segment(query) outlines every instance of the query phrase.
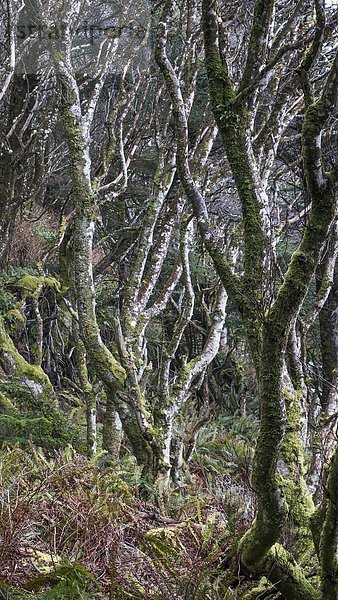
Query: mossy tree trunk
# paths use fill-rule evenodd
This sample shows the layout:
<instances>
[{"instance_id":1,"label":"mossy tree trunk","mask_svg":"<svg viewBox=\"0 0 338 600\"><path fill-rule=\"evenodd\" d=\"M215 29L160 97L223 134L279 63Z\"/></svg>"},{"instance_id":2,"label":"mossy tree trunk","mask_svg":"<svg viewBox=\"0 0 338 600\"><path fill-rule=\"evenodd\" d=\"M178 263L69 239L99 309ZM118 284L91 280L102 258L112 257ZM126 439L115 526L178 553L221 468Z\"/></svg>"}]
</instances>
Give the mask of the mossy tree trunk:
<instances>
[{"instance_id":1,"label":"mossy tree trunk","mask_svg":"<svg viewBox=\"0 0 338 600\"><path fill-rule=\"evenodd\" d=\"M112 397L136 457L140 464L148 464L152 455L150 443L151 435L146 429L126 402L118 396L118 391L123 389L126 376L125 370L117 359L109 350L102 340L96 317L92 251L97 213L96 192L93 188L91 177L90 142L90 132L92 120L104 78L104 72L101 76L86 109L83 113L79 91L71 60L72 21L80 8L79 4L69 7L68 13L63 16L64 39L51 42L51 51L55 66L55 70L62 94L61 109L67 142L69 147L73 197L75 207L74 236L73 250L75 279L80 336L83 342L89 360L106 389L107 393Z\"/></svg>"},{"instance_id":2,"label":"mossy tree trunk","mask_svg":"<svg viewBox=\"0 0 338 600\"><path fill-rule=\"evenodd\" d=\"M336 443L338 394L338 314L337 310L338 296L338 271L337 267L338 245L338 222L336 222L326 243L323 247L321 259L317 267L315 276L316 294L307 314L302 319L301 328L303 355L306 354L306 335L318 316L320 344L320 362L319 383L316 396L310 399L311 403L311 421L313 425L309 430L308 441L308 446L312 451L312 457L309 478L315 497L321 498L323 487L322 474L324 465L329 461ZM306 356L301 359L305 362Z\"/></svg>"},{"instance_id":3,"label":"mossy tree trunk","mask_svg":"<svg viewBox=\"0 0 338 600\"><path fill-rule=\"evenodd\" d=\"M294 451L298 447L293 438L300 435L295 430L292 415L292 405L289 401L287 414L282 386L282 381L285 350L290 327L306 295L324 243L334 219L336 201L334 176L324 176L319 138L323 126L333 110L337 100L337 56L330 72L321 99L307 103L302 132L303 161L308 194L312 203L308 221L303 233L302 241L293 256L275 300L264 316L258 374L261 415L261 422L254 463L253 483L257 496L257 515L252 527L242 540L239 547L242 560L252 570L261 569L281 535L285 520L285 502L278 474L278 462L283 446L290 444L289 450ZM234 91L218 46L218 29L214 0L203 0L203 22L207 67L213 111L217 122L243 207L244 228L254 225L260 226L254 211L246 211L247 189L243 189L243 180L249 185L249 190L253 193L253 175L246 157L245 137L242 128L246 129L245 115L250 102L250 94L239 99L242 91L249 86L251 75L248 66L253 60L252 54L258 43L262 51L270 19L269 15L273 2L266 3L256 2L247 60L238 96ZM280 586L287 598L302 597L310 598L318 596L314 590L307 590L303 577L304 590L296 596L292 582L286 591ZM262 235L254 236L255 227L251 227L253 237L259 245ZM253 242L245 236L245 244L248 250ZM281 556L279 550L275 558L277 569ZM246 293L253 294L255 290L246 285ZM245 277L248 283L251 278L251 272ZM248 263L243 265L246 272L249 267ZM298 464L303 461L298 455ZM260 260L260 256L256 254L256 260ZM302 452L299 446L297 452Z\"/></svg>"},{"instance_id":4,"label":"mossy tree trunk","mask_svg":"<svg viewBox=\"0 0 338 600\"><path fill-rule=\"evenodd\" d=\"M322 573L322 591L324 600L337 600L338 586L338 487L337 483L338 479L338 447L337 445L331 460L323 504L323 525L321 531L319 545L319 556Z\"/></svg>"},{"instance_id":5,"label":"mossy tree trunk","mask_svg":"<svg viewBox=\"0 0 338 600\"><path fill-rule=\"evenodd\" d=\"M332 456L330 463L326 465L324 472L324 493L322 501L317 508L311 519L311 528L316 550L322 571L322 593L324 600L336 600L338 587L338 488L337 484L338 474L338 446L336 446L335 451Z\"/></svg>"},{"instance_id":6,"label":"mossy tree trunk","mask_svg":"<svg viewBox=\"0 0 338 600\"><path fill-rule=\"evenodd\" d=\"M336 263L334 274L333 285L323 308L319 313L320 339L322 371L321 405L324 413L329 414L337 407L338 367L338 313L337 309L338 303L338 267ZM323 268L317 270L318 282L318 287L321 288L323 277Z\"/></svg>"},{"instance_id":7,"label":"mossy tree trunk","mask_svg":"<svg viewBox=\"0 0 338 600\"><path fill-rule=\"evenodd\" d=\"M87 456L91 457L95 455L97 451L97 422L96 396L89 379L88 373L85 347L81 338L80 339L78 323L73 316L73 334L75 341L75 363L77 371L81 390L83 394L85 404L86 418Z\"/></svg>"},{"instance_id":8,"label":"mossy tree trunk","mask_svg":"<svg viewBox=\"0 0 338 600\"><path fill-rule=\"evenodd\" d=\"M102 443L103 449L107 451L110 458L114 461L118 461L119 458L121 445L123 437L123 432L122 425L114 404L110 397L106 397L106 409L103 424L103 430L102 434L103 436Z\"/></svg>"}]
</instances>

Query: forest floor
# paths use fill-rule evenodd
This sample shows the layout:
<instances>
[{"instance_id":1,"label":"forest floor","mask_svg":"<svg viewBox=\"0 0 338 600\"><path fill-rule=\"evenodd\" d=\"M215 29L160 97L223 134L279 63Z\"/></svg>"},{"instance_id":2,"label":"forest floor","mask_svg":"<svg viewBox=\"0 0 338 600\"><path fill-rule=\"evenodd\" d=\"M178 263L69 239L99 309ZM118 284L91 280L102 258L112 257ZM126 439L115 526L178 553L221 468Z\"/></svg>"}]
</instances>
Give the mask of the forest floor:
<instances>
[{"instance_id":1,"label":"forest floor","mask_svg":"<svg viewBox=\"0 0 338 600\"><path fill-rule=\"evenodd\" d=\"M0 598L15 600L29 598L47 599L58 598L103 598L196 599L239 598L254 584L244 576L238 576L239 567L236 563L236 544L251 522L253 514L253 494L248 485L256 423L245 417L235 432L228 432L226 441L215 429L202 435L189 470L189 476L160 502L142 482L140 470L126 451L118 465L110 464L103 452L91 461L70 447L46 454L31 444L24 448L3 448L0 458L0 486L1 490L0 517Z\"/></svg>"}]
</instances>

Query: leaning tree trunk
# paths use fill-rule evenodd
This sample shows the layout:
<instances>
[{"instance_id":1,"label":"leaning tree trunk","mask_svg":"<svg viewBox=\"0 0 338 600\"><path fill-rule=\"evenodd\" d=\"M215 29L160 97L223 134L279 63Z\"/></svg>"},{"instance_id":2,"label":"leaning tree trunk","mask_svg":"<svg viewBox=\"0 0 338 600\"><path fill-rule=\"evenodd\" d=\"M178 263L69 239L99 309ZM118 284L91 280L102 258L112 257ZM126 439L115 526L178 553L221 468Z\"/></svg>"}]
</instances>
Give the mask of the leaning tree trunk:
<instances>
[{"instance_id":1,"label":"leaning tree trunk","mask_svg":"<svg viewBox=\"0 0 338 600\"><path fill-rule=\"evenodd\" d=\"M322 573L322 592L324 600L337 600L338 588L338 554L337 550L338 540L338 487L337 483L338 479L338 447L337 445L330 464L324 500L322 509L323 521L319 543L319 556Z\"/></svg>"}]
</instances>

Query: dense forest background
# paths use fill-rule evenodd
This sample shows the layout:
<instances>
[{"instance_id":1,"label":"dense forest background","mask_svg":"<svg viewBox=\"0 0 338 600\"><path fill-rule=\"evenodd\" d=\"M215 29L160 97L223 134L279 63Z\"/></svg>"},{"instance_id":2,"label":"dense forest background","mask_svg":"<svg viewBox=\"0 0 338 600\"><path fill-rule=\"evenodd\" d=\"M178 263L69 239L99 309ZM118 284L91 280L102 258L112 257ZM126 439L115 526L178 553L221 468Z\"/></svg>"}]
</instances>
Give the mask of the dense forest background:
<instances>
[{"instance_id":1,"label":"dense forest background","mask_svg":"<svg viewBox=\"0 0 338 600\"><path fill-rule=\"evenodd\" d=\"M0 0L0 546L0 597L6 599L202 599L337 600L338 488L337 417L338 413L337 130L338 102L337 3L320 0L193 0L123 1L79 0Z\"/></svg>"}]
</instances>

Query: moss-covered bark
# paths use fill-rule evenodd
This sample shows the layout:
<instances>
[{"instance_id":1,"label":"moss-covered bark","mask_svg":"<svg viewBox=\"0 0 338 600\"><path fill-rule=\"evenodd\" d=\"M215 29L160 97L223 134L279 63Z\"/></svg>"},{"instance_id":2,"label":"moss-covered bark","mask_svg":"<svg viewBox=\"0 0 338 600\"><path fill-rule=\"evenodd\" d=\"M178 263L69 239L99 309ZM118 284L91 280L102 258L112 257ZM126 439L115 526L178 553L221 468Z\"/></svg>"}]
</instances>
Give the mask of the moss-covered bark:
<instances>
[{"instance_id":1,"label":"moss-covered bark","mask_svg":"<svg viewBox=\"0 0 338 600\"><path fill-rule=\"evenodd\" d=\"M208 76L209 92L212 109L221 135L223 144L240 199L243 216L244 248L244 275L242 285L242 297L236 299L238 307L244 318L244 323L254 362L258 371L260 361L261 331L261 320L263 308L263 268L266 243L263 228L262 212L263 206L253 172L252 158L250 156L250 141L247 135L248 123L248 112L246 101L238 102L236 92L228 73L226 63L222 58L219 46L217 21L214 17L216 9L214 0L203 0L203 26L205 50L205 62ZM262 43L261 37L268 21L272 3L256 2L255 24L250 41L246 70L243 79L243 87L253 74L252 69L262 57L255 54L255 48L260 47ZM262 15L258 16L262 10Z\"/></svg>"},{"instance_id":2,"label":"moss-covered bark","mask_svg":"<svg viewBox=\"0 0 338 600\"><path fill-rule=\"evenodd\" d=\"M91 457L95 455L97 450L97 438L96 415L96 397L92 386L89 380L87 367L85 347L82 340L79 335L77 322L73 322L73 330L76 344L75 353L75 362L78 374L79 380L85 403L86 414L87 452L88 456Z\"/></svg>"},{"instance_id":3,"label":"moss-covered bark","mask_svg":"<svg viewBox=\"0 0 338 600\"><path fill-rule=\"evenodd\" d=\"M238 304L245 323L248 339L257 369L261 414L261 423L254 462L253 483L257 496L257 513L252 527L240 541L239 550L243 562L254 571L269 571L269 578L275 582L286 598L314 598L318 595L285 551L276 545L283 529L287 512L286 495L291 502L293 496L298 494L302 501L292 506L297 516L301 545L305 544L308 533L307 523L312 507L304 487L301 450L299 443L299 416L297 403L288 402L287 412L282 387L282 379L285 351L290 328L308 291L325 240L334 217L335 205L335 182L323 173L318 135L336 103L337 93L337 59L331 70L321 97L317 102L307 105L302 130L303 161L308 191L312 206L300 245L293 255L283 283L267 313L263 317L261 297L262 291L263 256L265 249L259 187L255 176L252 158L249 154L250 142L248 138L249 126L247 113L250 97L243 93L264 60L264 46L274 3L256 1L246 66L237 97L229 76L220 45L216 3L212 0L203 0L203 24L206 65L211 103L242 205L244 236L244 265L243 294L245 299ZM291 487L288 491L278 472L278 464L283 445ZM304 532L300 529L304 518Z\"/></svg>"},{"instance_id":4,"label":"moss-covered bark","mask_svg":"<svg viewBox=\"0 0 338 600\"><path fill-rule=\"evenodd\" d=\"M321 247L325 240L331 223L334 217L335 201L334 190L331 181L325 181L321 187L310 188L313 194L312 209L299 248L293 255L282 286L267 316L263 331L263 340L259 380L261 411L261 426L256 451L253 480L257 496L258 505L256 518L252 528L244 537L240 546L241 555L245 563L253 568L266 556L273 543L277 542L284 525L286 507L277 478L277 463L285 432L286 413L282 396L282 374L284 355L290 325L305 297L320 254ZM305 132L310 128L309 121L316 117L312 109L305 117ZM307 134L303 139L305 156L311 151ZM308 175L309 187L312 181L312 175Z\"/></svg>"},{"instance_id":5,"label":"moss-covered bark","mask_svg":"<svg viewBox=\"0 0 338 600\"><path fill-rule=\"evenodd\" d=\"M102 341L96 317L92 251L97 212L96 193L92 185L90 151L90 119L88 113L83 114L78 87L71 62L70 35L69 31L63 40L57 40L50 45L62 94L61 110L70 156L70 166L73 191L72 197L75 207L75 214L73 238L73 251L75 280L80 336L84 344L88 358L100 379L104 383L108 396L113 398L125 432L129 439L135 456L140 464L147 465L152 464L151 433L143 427L144 423L133 409L132 403L125 402L117 392L123 388L126 378L125 369Z\"/></svg>"},{"instance_id":6,"label":"moss-covered bark","mask_svg":"<svg viewBox=\"0 0 338 600\"><path fill-rule=\"evenodd\" d=\"M102 441L103 449L107 451L110 458L114 461L118 461L123 435L122 424L116 411L114 401L107 396L106 401L106 408L103 425L103 431L102 433L103 437Z\"/></svg>"},{"instance_id":7,"label":"moss-covered bark","mask_svg":"<svg viewBox=\"0 0 338 600\"><path fill-rule=\"evenodd\" d=\"M7 332L2 318L0 318L0 364L4 371L10 376L17 379L28 388L34 397L45 398L47 403L53 400L54 391L49 379L40 366L31 364L26 361L16 348L10 336Z\"/></svg>"},{"instance_id":8,"label":"moss-covered bark","mask_svg":"<svg viewBox=\"0 0 338 600\"><path fill-rule=\"evenodd\" d=\"M321 404L324 412L330 411L330 405L335 405L331 400L337 399L338 371L338 315L337 311L338 299L338 264L335 269L333 285L324 307L319 314L320 338L321 353L322 377ZM323 268L319 266L316 279L317 289L321 286L323 277Z\"/></svg>"},{"instance_id":9,"label":"moss-covered bark","mask_svg":"<svg viewBox=\"0 0 338 600\"><path fill-rule=\"evenodd\" d=\"M310 581L305 577L303 569L297 565L293 556L284 549L279 543L272 547L267 556L265 561L264 570L268 575L270 581L275 584L276 588L280 591L285 599L294 600L321 600L321 594L316 584L312 585Z\"/></svg>"},{"instance_id":10,"label":"moss-covered bark","mask_svg":"<svg viewBox=\"0 0 338 600\"><path fill-rule=\"evenodd\" d=\"M337 445L331 461L327 482L324 501L322 509L323 524L320 537L319 546L319 553L321 569L323 599L328 600L337 600L338 594L338 484L338 445Z\"/></svg>"},{"instance_id":11,"label":"moss-covered bark","mask_svg":"<svg viewBox=\"0 0 338 600\"><path fill-rule=\"evenodd\" d=\"M257 515L251 530L246 533L240 544L240 553L245 564L251 568L263 561L271 547L278 541L284 525L285 511L284 499L278 478L277 464L285 431L285 408L282 395L281 382L283 367L283 357L285 341L279 330L278 324L268 318L263 330L263 341L260 370L259 385L259 392L261 412L261 425L256 449L253 474L253 483L257 496Z\"/></svg>"},{"instance_id":12,"label":"moss-covered bark","mask_svg":"<svg viewBox=\"0 0 338 600\"><path fill-rule=\"evenodd\" d=\"M315 509L313 501L304 478L304 451L301 439L301 416L300 409L302 398L302 389L294 390L284 389L287 419L285 433L281 451L281 486L286 501L291 539L290 543L295 557L306 565L314 549L310 525L310 519Z\"/></svg>"}]
</instances>

